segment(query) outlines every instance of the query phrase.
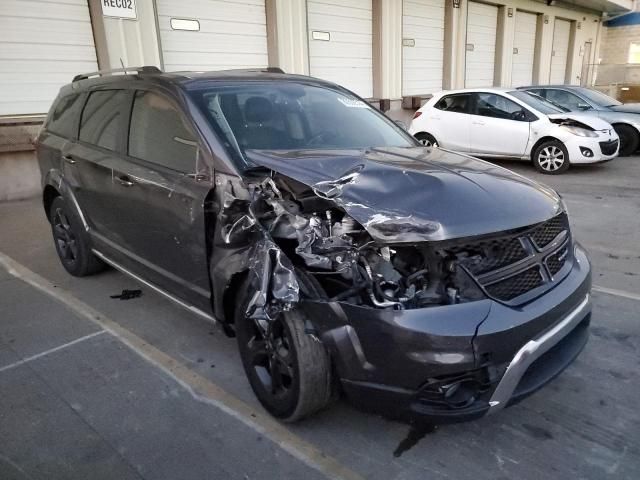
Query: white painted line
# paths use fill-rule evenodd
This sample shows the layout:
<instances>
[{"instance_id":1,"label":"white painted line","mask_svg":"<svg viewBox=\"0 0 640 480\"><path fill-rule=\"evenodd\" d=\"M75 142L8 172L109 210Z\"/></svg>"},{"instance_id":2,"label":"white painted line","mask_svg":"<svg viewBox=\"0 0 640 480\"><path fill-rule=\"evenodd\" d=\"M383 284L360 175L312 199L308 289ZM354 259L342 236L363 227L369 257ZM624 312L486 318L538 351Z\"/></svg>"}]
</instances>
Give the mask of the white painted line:
<instances>
[{"instance_id":1,"label":"white painted line","mask_svg":"<svg viewBox=\"0 0 640 480\"><path fill-rule=\"evenodd\" d=\"M604 287L596 285L593 285L592 288L593 291L606 294L625 298L637 301L640 301L640 294L635 293L621 290Z\"/></svg>"},{"instance_id":2,"label":"white painted line","mask_svg":"<svg viewBox=\"0 0 640 480\"><path fill-rule=\"evenodd\" d=\"M195 400L214 406L233 417L270 440L292 456L330 479L340 480L365 480L361 476L341 464L335 459L293 433L284 425L266 413L247 404L170 356L155 347L114 321L105 316L63 289L55 286L49 281L23 266L0 251L0 264L12 275L48 295L116 337L133 351L169 376L186 389Z\"/></svg>"},{"instance_id":3,"label":"white painted line","mask_svg":"<svg viewBox=\"0 0 640 480\"><path fill-rule=\"evenodd\" d=\"M27 363L40 358L59 351L87 340L93 338L106 332L106 330L101 330L85 336L84 336L69 342L34 355L25 358L21 360L5 366L0 367L0 373Z\"/></svg>"}]
</instances>

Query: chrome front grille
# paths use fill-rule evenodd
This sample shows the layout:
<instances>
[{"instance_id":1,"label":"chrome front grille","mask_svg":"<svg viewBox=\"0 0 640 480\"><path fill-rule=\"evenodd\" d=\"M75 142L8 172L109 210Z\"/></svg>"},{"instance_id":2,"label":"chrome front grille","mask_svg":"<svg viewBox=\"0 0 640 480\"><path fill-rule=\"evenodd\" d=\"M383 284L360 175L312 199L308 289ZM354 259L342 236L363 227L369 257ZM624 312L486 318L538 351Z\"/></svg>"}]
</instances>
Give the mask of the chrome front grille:
<instances>
[{"instance_id":1,"label":"chrome front grille","mask_svg":"<svg viewBox=\"0 0 640 480\"><path fill-rule=\"evenodd\" d=\"M519 231L494 238L457 246L450 251L458 256L460 263L484 290L488 296L506 303L515 304L524 302L536 294L550 288L566 274L565 266L571 256L569 223L566 214L562 213L547 221Z\"/></svg>"}]
</instances>

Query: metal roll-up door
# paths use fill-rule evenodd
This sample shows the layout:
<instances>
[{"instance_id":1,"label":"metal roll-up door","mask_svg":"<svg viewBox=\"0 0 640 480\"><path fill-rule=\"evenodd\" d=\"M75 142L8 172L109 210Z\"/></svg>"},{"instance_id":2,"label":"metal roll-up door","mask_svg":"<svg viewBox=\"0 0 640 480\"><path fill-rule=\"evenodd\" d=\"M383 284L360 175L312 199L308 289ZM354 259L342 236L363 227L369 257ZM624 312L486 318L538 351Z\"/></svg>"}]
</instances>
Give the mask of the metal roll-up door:
<instances>
[{"instance_id":1,"label":"metal roll-up door","mask_svg":"<svg viewBox=\"0 0 640 480\"><path fill-rule=\"evenodd\" d=\"M0 115L41 114L48 111L61 86L70 83L75 74L90 72L98 70L94 41L87 0L42 1L28 0L0 0Z\"/></svg>"},{"instance_id":2,"label":"metal roll-up door","mask_svg":"<svg viewBox=\"0 0 640 480\"><path fill-rule=\"evenodd\" d=\"M402 90L403 96L418 95L432 93L442 89L443 77L444 42L444 16L445 0L403 0L403 9Z\"/></svg>"},{"instance_id":3,"label":"metal roll-up door","mask_svg":"<svg viewBox=\"0 0 640 480\"><path fill-rule=\"evenodd\" d=\"M337 83L353 91L364 98L369 98L373 95L372 0L346 0L342 1L308 0L308 31L310 75Z\"/></svg>"},{"instance_id":4,"label":"metal roll-up door","mask_svg":"<svg viewBox=\"0 0 640 480\"><path fill-rule=\"evenodd\" d=\"M465 84L466 88L486 87L494 85L494 79L498 7L476 2L468 2L468 8L465 75Z\"/></svg>"},{"instance_id":5,"label":"metal roll-up door","mask_svg":"<svg viewBox=\"0 0 640 480\"><path fill-rule=\"evenodd\" d=\"M564 84L566 79L567 64L571 26L571 22L566 20L555 19L554 26L552 55L550 69L550 84Z\"/></svg>"},{"instance_id":6,"label":"metal roll-up door","mask_svg":"<svg viewBox=\"0 0 640 480\"><path fill-rule=\"evenodd\" d=\"M515 87L529 85L533 82L533 69L535 56L535 52L537 21L537 15L525 12L517 11L515 18L515 29L512 65L511 84Z\"/></svg>"},{"instance_id":7,"label":"metal roll-up door","mask_svg":"<svg viewBox=\"0 0 640 480\"><path fill-rule=\"evenodd\" d=\"M157 0L157 10L164 70L169 71L194 70L199 71L247 68L265 68L268 64L265 0Z\"/></svg>"}]
</instances>

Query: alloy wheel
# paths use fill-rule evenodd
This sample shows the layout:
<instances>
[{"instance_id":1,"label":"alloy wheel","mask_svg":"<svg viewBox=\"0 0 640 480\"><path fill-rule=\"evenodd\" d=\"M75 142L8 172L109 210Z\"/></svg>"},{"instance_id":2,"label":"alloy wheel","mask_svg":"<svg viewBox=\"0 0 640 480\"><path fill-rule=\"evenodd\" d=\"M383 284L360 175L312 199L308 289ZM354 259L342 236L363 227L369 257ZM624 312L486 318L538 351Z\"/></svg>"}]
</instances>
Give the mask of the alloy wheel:
<instances>
[{"instance_id":1,"label":"alloy wheel","mask_svg":"<svg viewBox=\"0 0 640 480\"><path fill-rule=\"evenodd\" d=\"M563 151L558 147L553 145L549 145L551 146L544 147L540 152L538 156L538 162L540 166L543 170L551 172L560 169L563 165L565 161L565 156Z\"/></svg>"},{"instance_id":2,"label":"alloy wheel","mask_svg":"<svg viewBox=\"0 0 640 480\"><path fill-rule=\"evenodd\" d=\"M54 239L62 260L70 264L74 263L78 257L78 249L77 240L73 232L70 224L68 218L61 208L57 208L55 212L53 222Z\"/></svg>"},{"instance_id":3,"label":"alloy wheel","mask_svg":"<svg viewBox=\"0 0 640 480\"><path fill-rule=\"evenodd\" d=\"M253 322L253 334L247 343L247 348L250 358L250 364L265 391L274 397L286 396L293 388L295 374L294 357L290 335L282 319L278 318L267 323L260 320Z\"/></svg>"}]
</instances>

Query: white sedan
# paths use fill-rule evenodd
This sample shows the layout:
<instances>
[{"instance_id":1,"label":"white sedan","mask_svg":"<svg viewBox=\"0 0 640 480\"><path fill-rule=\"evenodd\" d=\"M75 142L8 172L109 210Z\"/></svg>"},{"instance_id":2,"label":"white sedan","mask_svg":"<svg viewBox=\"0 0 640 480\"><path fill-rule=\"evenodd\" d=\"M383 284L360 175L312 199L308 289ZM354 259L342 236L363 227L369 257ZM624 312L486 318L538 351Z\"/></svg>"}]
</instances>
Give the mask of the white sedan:
<instances>
[{"instance_id":1,"label":"white sedan","mask_svg":"<svg viewBox=\"0 0 640 480\"><path fill-rule=\"evenodd\" d=\"M415 113L409 132L425 145L433 145L480 157L495 158L519 158L531 161L541 173L558 174L567 170L571 164L595 163L610 160L619 154L619 138L612 126L604 120L578 113L566 113L537 95L512 89L489 88L448 91L437 93Z\"/></svg>"}]
</instances>

